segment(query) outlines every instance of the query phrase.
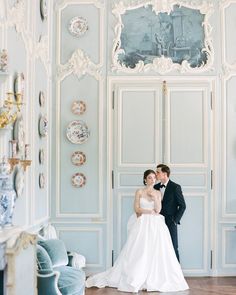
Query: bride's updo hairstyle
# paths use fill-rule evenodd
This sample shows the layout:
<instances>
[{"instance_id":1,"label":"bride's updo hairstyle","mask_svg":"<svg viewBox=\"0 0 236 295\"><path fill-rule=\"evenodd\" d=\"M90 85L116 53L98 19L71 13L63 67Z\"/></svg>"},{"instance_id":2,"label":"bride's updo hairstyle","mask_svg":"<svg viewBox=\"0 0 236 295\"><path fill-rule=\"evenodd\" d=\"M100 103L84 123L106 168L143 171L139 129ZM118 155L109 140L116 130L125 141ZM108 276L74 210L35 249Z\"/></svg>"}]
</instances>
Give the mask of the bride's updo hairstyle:
<instances>
[{"instance_id":1,"label":"bride's updo hairstyle","mask_svg":"<svg viewBox=\"0 0 236 295\"><path fill-rule=\"evenodd\" d=\"M149 174L153 174L156 175L155 171L150 169L149 169L145 171L143 177L143 184L146 185L146 178L147 178Z\"/></svg>"}]
</instances>

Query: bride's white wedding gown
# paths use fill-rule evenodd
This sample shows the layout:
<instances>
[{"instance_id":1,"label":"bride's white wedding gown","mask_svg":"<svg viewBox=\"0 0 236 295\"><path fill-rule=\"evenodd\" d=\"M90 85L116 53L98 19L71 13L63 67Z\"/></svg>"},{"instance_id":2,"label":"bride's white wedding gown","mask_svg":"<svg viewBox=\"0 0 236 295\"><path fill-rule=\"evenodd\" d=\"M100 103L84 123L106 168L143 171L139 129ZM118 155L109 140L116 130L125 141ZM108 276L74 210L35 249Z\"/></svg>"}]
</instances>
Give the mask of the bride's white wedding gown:
<instances>
[{"instance_id":1,"label":"bride's white wedding gown","mask_svg":"<svg viewBox=\"0 0 236 295\"><path fill-rule=\"evenodd\" d=\"M185 280L179 263L176 257L169 232L162 215L143 214L138 218L134 217L137 215L132 215L128 224L129 230L127 240L122 250L113 267L104 272L95 275L88 278L86 282L86 287L90 287L94 286L101 288L108 286L117 288L118 290L126 292L137 292L140 290L167 292L187 290L188 286ZM146 198L140 197L140 207L146 209L154 209L154 201L148 201Z\"/></svg>"}]
</instances>

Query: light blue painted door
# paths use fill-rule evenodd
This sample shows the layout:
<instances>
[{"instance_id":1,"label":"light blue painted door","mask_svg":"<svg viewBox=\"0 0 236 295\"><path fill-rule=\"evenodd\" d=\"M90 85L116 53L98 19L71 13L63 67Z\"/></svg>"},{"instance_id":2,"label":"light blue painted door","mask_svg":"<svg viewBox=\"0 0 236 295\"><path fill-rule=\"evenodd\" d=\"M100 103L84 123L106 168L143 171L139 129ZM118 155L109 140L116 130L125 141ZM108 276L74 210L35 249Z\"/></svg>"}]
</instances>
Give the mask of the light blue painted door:
<instances>
[{"instance_id":1,"label":"light blue painted door","mask_svg":"<svg viewBox=\"0 0 236 295\"><path fill-rule=\"evenodd\" d=\"M137 82L137 80L116 83L114 87L114 108L113 169L114 173L113 206L113 239L114 261L126 240L127 234L126 228L129 217L133 212L133 202L136 189L142 186L143 172L147 169L154 169L158 163L164 162L171 167L171 179L182 186L187 206L186 211L179 227L179 247L182 267L186 275L209 275L211 267L210 220L211 220L211 108L210 101L211 84L207 82L183 81L167 81L166 86L160 80L153 83Z\"/></svg>"},{"instance_id":2,"label":"light blue painted door","mask_svg":"<svg viewBox=\"0 0 236 295\"><path fill-rule=\"evenodd\" d=\"M115 86L114 117L114 196L113 200L114 216L114 257L115 259L126 239L126 227L129 216L133 213L133 206L134 196L136 189L142 186L143 171L149 168L154 169L156 162L160 161L161 153L161 146L160 142L161 134L161 124L162 116L157 116L158 111L161 107L161 84L141 85L135 82L128 85L124 84Z\"/></svg>"}]
</instances>

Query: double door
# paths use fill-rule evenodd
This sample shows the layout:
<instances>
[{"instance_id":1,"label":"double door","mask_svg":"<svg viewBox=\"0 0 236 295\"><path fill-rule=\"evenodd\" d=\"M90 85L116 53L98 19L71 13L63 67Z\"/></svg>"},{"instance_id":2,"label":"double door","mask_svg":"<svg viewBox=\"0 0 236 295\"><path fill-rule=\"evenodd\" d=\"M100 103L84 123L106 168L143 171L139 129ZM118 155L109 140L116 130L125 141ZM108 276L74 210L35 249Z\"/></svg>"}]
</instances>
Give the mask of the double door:
<instances>
[{"instance_id":1,"label":"double door","mask_svg":"<svg viewBox=\"0 0 236 295\"><path fill-rule=\"evenodd\" d=\"M179 236L179 249L182 268L186 275L209 275L211 268L211 193L212 189L211 154L211 84L207 82L174 80L166 81L157 80L149 81L135 79L121 80L113 82L113 131L113 158L112 162L113 176L113 260L115 260L126 240L127 234L127 222L133 211L134 194L137 189L142 186L143 172L147 169L154 169L158 163L166 163L171 169L171 179L182 186L187 208L178 228Z\"/></svg>"}]
</instances>

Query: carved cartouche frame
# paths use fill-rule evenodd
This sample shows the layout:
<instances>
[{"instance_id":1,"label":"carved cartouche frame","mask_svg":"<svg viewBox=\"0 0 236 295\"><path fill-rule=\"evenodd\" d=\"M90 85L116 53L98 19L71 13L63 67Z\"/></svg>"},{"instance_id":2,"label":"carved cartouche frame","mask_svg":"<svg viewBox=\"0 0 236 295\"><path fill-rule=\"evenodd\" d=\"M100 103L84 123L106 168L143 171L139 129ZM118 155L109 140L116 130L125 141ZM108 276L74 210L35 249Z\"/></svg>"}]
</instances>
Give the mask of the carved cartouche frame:
<instances>
[{"instance_id":1,"label":"carved cartouche frame","mask_svg":"<svg viewBox=\"0 0 236 295\"><path fill-rule=\"evenodd\" d=\"M112 50L112 70L114 71L128 73L143 73L151 71L161 74L165 74L174 71L178 71L181 73L200 73L213 70L214 50L213 50L211 34L212 28L209 22L210 15L213 13L213 5L212 1L204 1L200 0L196 1L157 0L147 1L141 1L137 0L130 1L121 1L114 5L112 12L117 19L117 23L114 30L115 32L115 37ZM127 57L125 62L121 58L121 56L129 57L124 50L121 38L124 27L122 20L125 14L141 8L150 10L158 16L159 13L169 15L175 11L176 7L180 10L182 9L192 9L194 14L195 13L202 16L202 28L204 37L202 41L202 46L199 51L198 55L204 56L204 62L201 61L193 66L193 63L189 62L190 58L190 48L185 45L181 45L182 40L178 40L180 44L173 44L171 48L171 55L182 53L186 48L186 52L183 58L179 62L165 52L166 48L161 49L161 44L158 48L158 38L157 34L151 34L151 42L150 39L150 35L146 34L147 39L152 45L148 47L157 53L155 57L153 55L150 62L150 56L139 54L139 48L136 53L131 53L131 59L135 60L132 65Z\"/></svg>"}]
</instances>

